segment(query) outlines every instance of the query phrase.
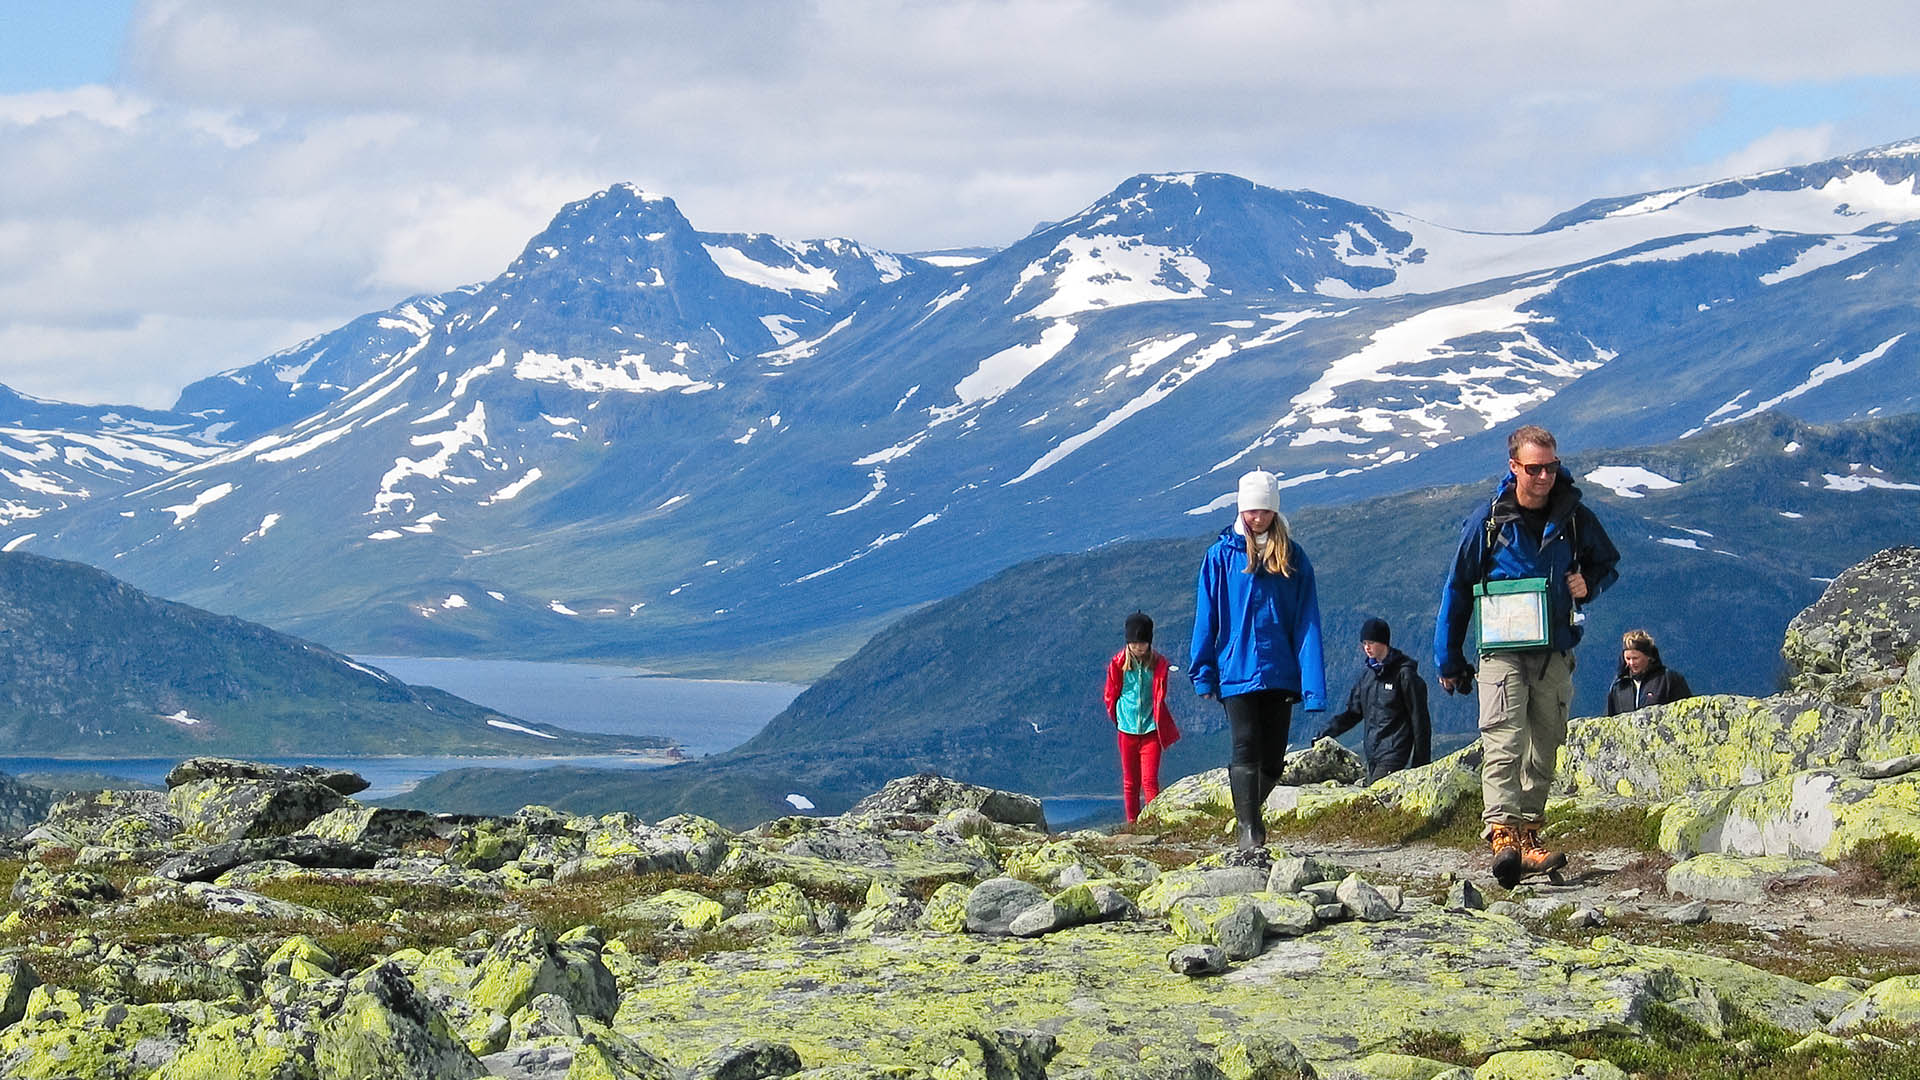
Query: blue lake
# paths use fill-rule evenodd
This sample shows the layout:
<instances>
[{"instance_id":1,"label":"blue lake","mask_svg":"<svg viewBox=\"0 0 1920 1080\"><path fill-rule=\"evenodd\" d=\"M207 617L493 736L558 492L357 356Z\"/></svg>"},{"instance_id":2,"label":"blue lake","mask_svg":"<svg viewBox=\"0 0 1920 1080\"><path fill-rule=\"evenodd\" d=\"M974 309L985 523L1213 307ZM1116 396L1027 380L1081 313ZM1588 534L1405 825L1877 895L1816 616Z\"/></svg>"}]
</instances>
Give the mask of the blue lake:
<instances>
[{"instance_id":1,"label":"blue lake","mask_svg":"<svg viewBox=\"0 0 1920 1080\"><path fill-rule=\"evenodd\" d=\"M438 688L513 716L573 730L630 735L659 735L675 740L690 758L719 753L747 741L806 688L799 684L680 679L603 665L447 658L356 657L407 682ZM313 764L356 771L372 785L359 798L378 799L403 794L431 775L457 768L541 769L561 764L594 768L645 769L659 766L626 756L504 757L405 756L401 757L309 757L271 760L280 764ZM159 785L178 758L90 760L17 757L0 757L0 772L15 775L26 773L92 772ZM1118 798L1063 797L1044 800L1050 824L1056 827L1087 819L1120 816Z\"/></svg>"},{"instance_id":2,"label":"blue lake","mask_svg":"<svg viewBox=\"0 0 1920 1080\"><path fill-rule=\"evenodd\" d=\"M585 664L439 658L357 657L410 683L435 687L520 718L575 730L603 733L660 735L675 740L690 758L717 753L747 741L806 687L799 684L698 680L663 677L636 670ZM404 793L425 778L446 770L473 767L535 769L561 764L597 768L644 769L659 766L626 755L559 757L546 756L500 757L416 756L376 757L308 757L270 760L280 764L314 764L357 771L372 785L359 797L373 800ZM96 760L0 757L0 772L16 775L23 773L92 772L159 784L178 758Z\"/></svg>"}]
</instances>

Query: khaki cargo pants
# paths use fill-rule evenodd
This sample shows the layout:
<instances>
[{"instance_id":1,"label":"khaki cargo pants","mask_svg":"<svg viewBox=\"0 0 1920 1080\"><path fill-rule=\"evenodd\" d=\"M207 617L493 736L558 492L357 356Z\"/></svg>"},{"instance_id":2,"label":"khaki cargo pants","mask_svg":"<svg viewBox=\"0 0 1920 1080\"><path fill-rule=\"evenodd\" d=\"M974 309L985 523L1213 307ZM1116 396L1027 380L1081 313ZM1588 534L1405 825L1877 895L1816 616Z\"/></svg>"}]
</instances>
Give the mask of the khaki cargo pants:
<instances>
[{"instance_id":1,"label":"khaki cargo pants","mask_svg":"<svg viewBox=\"0 0 1920 1080\"><path fill-rule=\"evenodd\" d=\"M1479 687L1479 727L1483 748L1483 819L1488 825L1542 823L1555 776L1558 754L1566 739L1572 691L1573 654L1542 649L1483 653L1477 678Z\"/></svg>"}]
</instances>

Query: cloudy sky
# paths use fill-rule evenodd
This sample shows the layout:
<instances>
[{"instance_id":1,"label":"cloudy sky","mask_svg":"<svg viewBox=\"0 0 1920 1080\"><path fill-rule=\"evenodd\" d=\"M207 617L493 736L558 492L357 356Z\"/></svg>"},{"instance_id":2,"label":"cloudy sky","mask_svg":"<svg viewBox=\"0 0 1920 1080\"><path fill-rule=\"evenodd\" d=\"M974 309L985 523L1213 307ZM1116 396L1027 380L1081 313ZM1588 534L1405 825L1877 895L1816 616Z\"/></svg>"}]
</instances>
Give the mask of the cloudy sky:
<instances>
[{"instance_id":1,"label":"cloudy sky","mask_svg":"<svg viewBox=\"0 0 1920 1080\"><path fill-rule=\"evenodd\" d=\"M1920 6L1906 2L1455 2L1082 0L685 0L0 0L0 384L49 398L165 407L190 380L251 361L368 310L496 275L561 204L623 180L672 196L699 229L846 237L899 251L1008 243L1146 170L1221 170L1281 188L1311 188L1465 229L1526 230L1583 201L1808 161L1920 134Z\"/></svg>"}]
</instances>

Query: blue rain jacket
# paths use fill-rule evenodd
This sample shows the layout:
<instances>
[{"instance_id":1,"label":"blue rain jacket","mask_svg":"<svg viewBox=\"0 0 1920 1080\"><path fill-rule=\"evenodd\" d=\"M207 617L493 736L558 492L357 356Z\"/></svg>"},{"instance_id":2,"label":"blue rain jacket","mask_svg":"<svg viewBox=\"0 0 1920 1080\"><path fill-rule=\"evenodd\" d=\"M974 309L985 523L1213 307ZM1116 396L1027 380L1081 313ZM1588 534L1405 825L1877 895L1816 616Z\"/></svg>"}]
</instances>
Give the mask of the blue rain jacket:
<instances>
[{"instance_id":1,"label":"blue rain jacket","mask_svg":"<svg viewBox=\"0 0 1920 1080\"><path fill-rule=\"evenodd\" d=\"M1208 550L1198 576L1195 623L1191 639L1190 678L1197 694L1229 697L1260 690L1281 689L1297 695L1306 711L1324 710L1326 693L1319 606L1313 568L1301 547L1289 539L1292 573L1286 576L1264 572L1246 574L1247 542L1230 524Z\"/></svg>"},{"instance_id":2,"label":"blue rain jacket","mask_svg":"<svg viewBox=\"0 0 1920 1080\"><path fill-rule=\"evenodd\" d=\"M1572 622L1573 600L1565 576L1576 564L1588 584L1588 604L1616 581L1619 554L1597 517L1582 504L1579 489L1563 470L1548 497L1548 520L1538 543L1522 524L1513 488L1515 477L1509 470L1494 497L1463 522L1460 541L1443 589L1435 627L1434 652L1436 669L1442 677L1455 678L1474 670L1463 655L1463 643L1474 612L1473 586L1483 580L1507 580L1536 577L1548 578L1548 614L1552 651L1569 653L1580 640L1581 628ZM1487 526L1491 518L1496 538L1490 562L1486 553ZM1577 537L1578 555L1572 546Z\"/></svg>"}]
</instances>

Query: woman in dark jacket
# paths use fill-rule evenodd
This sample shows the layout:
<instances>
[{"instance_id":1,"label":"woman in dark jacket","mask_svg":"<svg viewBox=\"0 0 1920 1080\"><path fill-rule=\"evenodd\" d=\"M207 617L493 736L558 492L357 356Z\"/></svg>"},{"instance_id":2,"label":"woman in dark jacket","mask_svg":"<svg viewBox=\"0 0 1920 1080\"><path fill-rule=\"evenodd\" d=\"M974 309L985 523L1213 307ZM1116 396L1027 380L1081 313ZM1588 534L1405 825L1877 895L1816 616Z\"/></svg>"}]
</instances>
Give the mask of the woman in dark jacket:
<instances>
[{"instance_id":1,"label":"woman in dark jacket","mask_svg":"<svg viewBox=\"0 0 1920 1080\"><path fill-rule=\"evenodd\" d=\"M1617 678L1608 695L1607 715L1612 716L1650 706L1671 703L1694 695L1683 675L1664 667L1654 640L1645 630L1635 629L1623 634L1621 659Z\"/></svg>"}]
</instances>

